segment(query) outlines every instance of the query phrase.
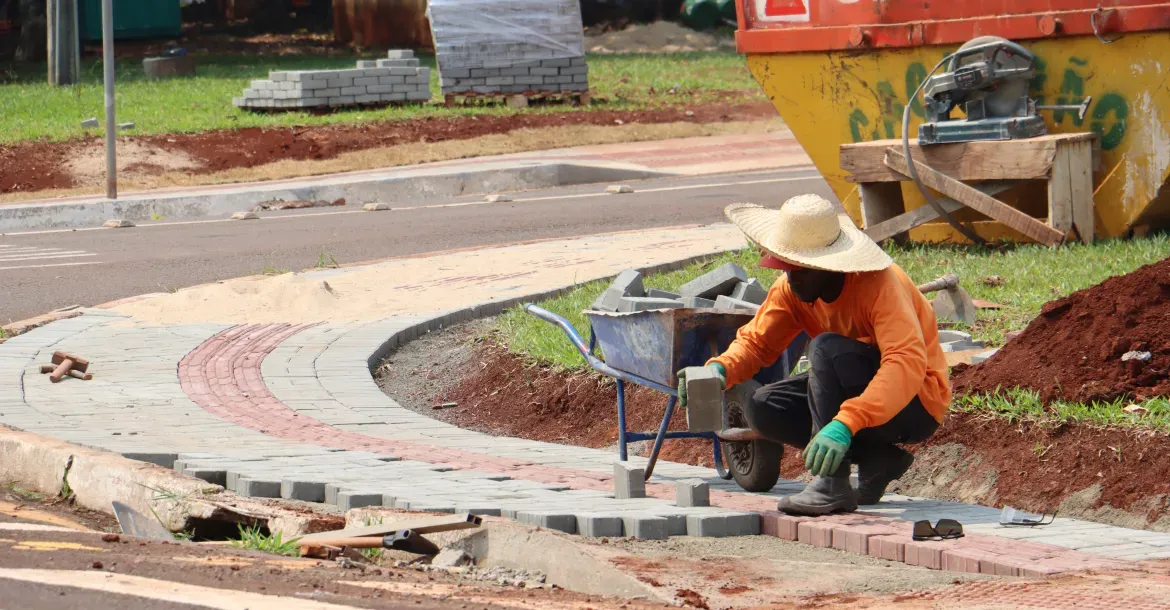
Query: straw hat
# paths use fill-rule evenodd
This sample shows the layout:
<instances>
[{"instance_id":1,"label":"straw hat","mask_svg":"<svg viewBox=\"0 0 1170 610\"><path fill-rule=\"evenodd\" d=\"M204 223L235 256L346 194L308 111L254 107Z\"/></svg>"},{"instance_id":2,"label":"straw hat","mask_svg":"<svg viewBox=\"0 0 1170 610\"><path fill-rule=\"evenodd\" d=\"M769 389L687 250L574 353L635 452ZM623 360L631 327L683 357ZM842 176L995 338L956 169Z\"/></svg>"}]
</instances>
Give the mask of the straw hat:
<instances>
[{"instance_id":1,"label":"straw hat","mask_svg":"<svg viewBox=\"0 0 1170 610\"><path fill-rule=\"evenodd\" d=\"M733 204L725 209L726 217L741 229L749 240L783 263L800 267L839 272L862 272L883 270L892 264L891 258L872 240L854 225L846 215L839 215L832 203L815 194L805 194L792 197L776 210L748 203Z\"/></svg>"}]
</instances>

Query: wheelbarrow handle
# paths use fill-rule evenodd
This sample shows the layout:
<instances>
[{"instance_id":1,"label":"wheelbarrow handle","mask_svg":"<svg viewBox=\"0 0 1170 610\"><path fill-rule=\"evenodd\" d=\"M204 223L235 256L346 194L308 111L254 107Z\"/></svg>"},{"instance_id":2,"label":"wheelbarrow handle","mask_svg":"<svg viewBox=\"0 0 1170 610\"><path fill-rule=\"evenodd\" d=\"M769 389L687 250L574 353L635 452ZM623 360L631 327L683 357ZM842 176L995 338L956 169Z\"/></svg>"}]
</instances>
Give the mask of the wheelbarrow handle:
<instances>
[{"instance_id":1,"label":"wheelbarrow handle","mask_svg":"<svg viewBox=\"0 0 1170 610\"><path fill-rule=\"evenodd\" d=\"M592 369L604 375L650 388L665 393L670 396L676 396L675 389L630 373L613 368L594 355L582 336L566 318L542 308L533 304L525 304L524 309L530 314L540 319L559 326L567 335L576 348Z\"/></svg>"}]
</instances>

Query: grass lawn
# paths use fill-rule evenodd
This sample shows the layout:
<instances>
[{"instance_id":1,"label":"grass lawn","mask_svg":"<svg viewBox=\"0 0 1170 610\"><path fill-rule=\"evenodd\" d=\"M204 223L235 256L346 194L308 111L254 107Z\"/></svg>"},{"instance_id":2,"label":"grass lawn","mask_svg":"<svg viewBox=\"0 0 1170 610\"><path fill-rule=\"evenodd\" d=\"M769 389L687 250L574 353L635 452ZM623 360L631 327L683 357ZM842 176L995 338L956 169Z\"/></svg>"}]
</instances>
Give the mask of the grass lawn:
<instances>
[{"instance_id":1,"label":"grass lawn","mask_svg":"<svg viewBox=\"0 0 1170 610\"><path fill-rule=\"evenodd\" d=\"M237 127L311 125L488 113L504 114L518 111L498 107L446 108L434 105L342 110L319 115L302 112L263 114L240 110L231 105L231 98L240 96L251 80L267 78L269 70L292 70L353 68L356 59L373 59L373 54L325 58L311 55L258 56L252 55L197 55L198 77L152 81L145 79L139 60L120 60L116 66L116 93L118 122L134 121L136 134L191 132ZM673 103L692 103L698 99L715 99L714 91L759 91L741 56L731 52L589 56L590 84L596 96L610 101L576 110L637 109ZM80 121L92 117L104 118L101 60L86 60L82 66L82 83L75 87L59 88L46 85L45 64L21 65L0 70L0 102L0 116L6 117L7 129L0 133L0 144L42 138L59 141L99 131L81 129ZM569 106L530 107L522 112L564 112ZM431 69L431 89L440 102L437 70ZM434 56L424 56L421 63L434 68Z\"/></svg>"},{"instance_id":2,"label":"grass lawn","mask_svg":"<svg viewBox=\"0 0 1170 610\"><path fill-rule=\"evenodd\" d=\"M887 251L916 282L923 283L950 271L958 274L970 296L1001 303L1004 310L980 310L978 322L969 331L993 345L1002 344L1005 333L1024 328L1046 302L1170 256L1170 236L1156 235L1141 239L1100 241L1091 246L1074 245L1056 249L1027 244L996 252L961 246L920 246L904 249L892 247ZM1045 409L1035 394L1017 392L997 397L968 397L956 401L955 409L1032 420L1084 421L1105 425L1133 423L1170 430L1170 401L1158 399L1143 405L1149 412L1133 414L1122 411L1123 404L1088 405L1058 404ZM539 320L516 308L501 316L495 329L513 352L544 364L569 370L580 370L586 366L560 329ZM734 261L766 285L774 281L776 271L758 268L756 252L746 250L728 254L673 272L651 276L643 281L648 288L673 289L724 262ZM601 293L609 282L593 282L540 305L569 319L587 338L589 325L582 313ZM982 281L993 276L1003 279L1002 285Z\"/></svg>"}]
</instances>

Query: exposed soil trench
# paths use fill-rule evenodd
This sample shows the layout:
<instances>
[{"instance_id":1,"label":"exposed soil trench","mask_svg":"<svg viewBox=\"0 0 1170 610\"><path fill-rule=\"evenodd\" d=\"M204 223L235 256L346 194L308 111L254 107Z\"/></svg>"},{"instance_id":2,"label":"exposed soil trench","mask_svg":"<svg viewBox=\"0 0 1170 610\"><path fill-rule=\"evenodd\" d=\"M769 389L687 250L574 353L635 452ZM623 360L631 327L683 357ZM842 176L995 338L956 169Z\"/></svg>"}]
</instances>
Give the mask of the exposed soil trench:
<instances>
[{"instance_id":1,"label":"exposed soil trench","mask_svg":"<svg viewBox=\"0 0 1170 610\"><path fill-rule=\"evenodd\" d=\"M905 494L999 506L1006 504L1031 511L1059 510L1060 514L1130 527L1170 531L1170 481L1164 476L1170 469L1170 436L1147 431L1103 429L1085 425L1042 426L953 413L935 436L923 446L908 447L919 456L912 470L890 489ZM392 354L378 372L379 385L404 406L449 423L490 434L616 450L617 424L614 383L595 375L577 372L568 373L531 365L500 347L490 335L491 321L479 321L443 330L412 342ZM664 395L636 386L627 392L627 416L629 430L656 430L666 403ZM712 456L709 442L690 439L667 441L662 452L663 459L711 467ZM805 474L795 449L786 451L781 474L793 480ZM677 412L670 429L685 429L685 415Z\"/></svg>"},{"instance_id":2,"label":"exposed soil trench","mask_svg":"<svg viewBox=\"0 0 1170 610\"><path fill-rule=\"evenodd\" d=\"M236 168L251 168L284 160L327 160L348 152L420 142L430 143L507 133L514 130L568 126L677 123L715 123L772 118L776 110L766 101L752 101L731 92L726 103L711 103L641 110L602 110L520 114L500 116L482 115L448 118L429 118L401 121L383 121L354 124L207 131L202 133L119 137L120 153L133 153L139 161L125 169L131 172L183 171L193 175L213 173ZM0 146L0 193L25 192L83 186L91 165L100 174L104 169L100 136L62 142L25 142Z\"/></svg>"}]
</instances>

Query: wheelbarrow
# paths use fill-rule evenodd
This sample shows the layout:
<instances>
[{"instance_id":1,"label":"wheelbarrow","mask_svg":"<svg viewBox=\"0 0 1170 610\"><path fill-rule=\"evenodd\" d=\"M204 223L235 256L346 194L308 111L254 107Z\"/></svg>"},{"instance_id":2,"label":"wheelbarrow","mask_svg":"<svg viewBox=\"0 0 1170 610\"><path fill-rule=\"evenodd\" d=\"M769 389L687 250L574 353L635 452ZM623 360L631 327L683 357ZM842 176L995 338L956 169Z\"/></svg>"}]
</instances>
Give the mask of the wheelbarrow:
<instances>
[{"instance_id":1,"label":"wheelbarrow","mask_svg":"<svg viewBox=\"0 0 1170 610\"><path fill-rule=\"evenodd\" d=\"M715 469L722 479L735 481L747 491L760 492L771 490L778 480L783 449L781 445L762 439L746 430L745 406L759 386L784 379L790 374L808 342L808 336L802 333L791 343L776 362L760 371L753 379L725 391L723 414L724 431L715 432L667 431L677 404L677 372L688 366L700 366L724 351L735 338L737 330L753 318L750 313L708 309L670 309L617 314L592 311L584 312L590 320L590 337L588 344L568 319L531 304L524 306L531 315L559 326L594 371L616 379L617 395L619 458L626 461L628 442L654 440L645 473L646 480L651 477L665 439L703 438L712 440ZM669 396L658 432L633 432L626 429L625 388L628 382L656 390ZM600 346L601 358L594 354Z\"/></svg>"}]
</instances>

